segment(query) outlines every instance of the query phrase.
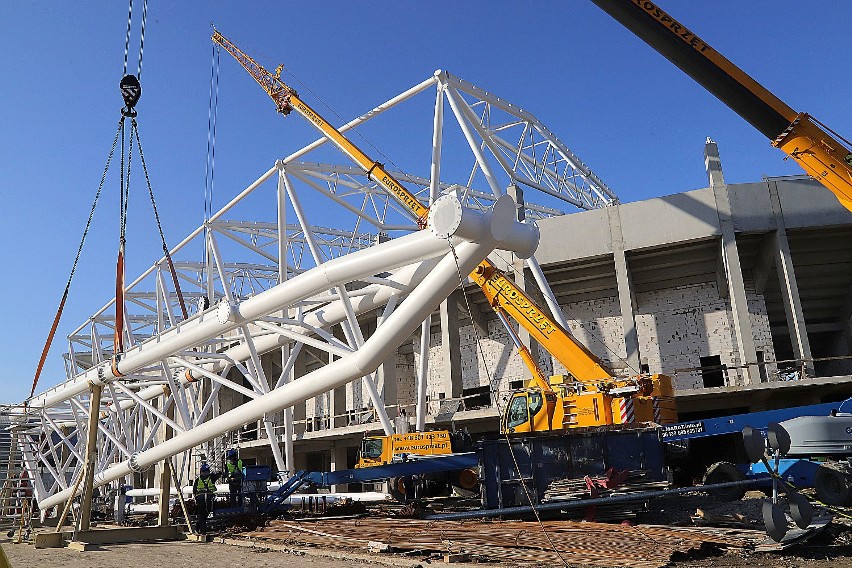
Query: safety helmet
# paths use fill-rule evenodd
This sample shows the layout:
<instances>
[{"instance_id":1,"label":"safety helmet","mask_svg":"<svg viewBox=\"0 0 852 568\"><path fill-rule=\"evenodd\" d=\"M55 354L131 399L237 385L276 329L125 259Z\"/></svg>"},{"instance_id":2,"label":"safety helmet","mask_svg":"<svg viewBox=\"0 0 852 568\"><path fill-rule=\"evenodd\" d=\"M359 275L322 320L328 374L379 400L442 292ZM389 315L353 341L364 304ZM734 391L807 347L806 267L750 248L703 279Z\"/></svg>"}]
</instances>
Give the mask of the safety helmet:
<instances>
[{"instance_id":1,"label":"safety helmet","mask_svg":"<svg viewBox=\"0 0 852 568\"><path fill-rule=\"evenodd\" d=\"M200 469L200 473L203 474L209 474L210 472L210 467L206 462L201 464Z\"/></svg>"},{"instance_id":2,"label":"safety helmet","mask_svg":"<svg viewBox=\"0 0 852 568\"><path fill-rule=\"evenodd\" d=\"M230 449L226 452L226 456L227 458L236 457L237 453L235 449Z\"/></svg>"}]
</instances>

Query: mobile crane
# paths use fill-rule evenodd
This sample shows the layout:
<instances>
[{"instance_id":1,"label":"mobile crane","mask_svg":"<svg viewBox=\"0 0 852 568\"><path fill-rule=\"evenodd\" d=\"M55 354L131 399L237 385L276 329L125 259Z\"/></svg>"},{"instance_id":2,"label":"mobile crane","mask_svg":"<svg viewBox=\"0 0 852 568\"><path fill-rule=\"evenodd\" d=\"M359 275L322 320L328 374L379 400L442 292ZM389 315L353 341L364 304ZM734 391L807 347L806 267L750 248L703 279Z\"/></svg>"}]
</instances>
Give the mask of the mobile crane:
<instances>
[{"instance_id":1,"label":"mobile crane","mask_svg":"<svg viewBox=\"0 0 852 568\"><path fill-rule=\"evenodd\" d=\"M569 332L548 316L531 298L500 270L486 259L470 275L471 280L478 284L510 334L532 376L528 387L512 392L501 422L501 430L507 433L543 432L567 428L643 422L674 423L677 419L670 377L658 374L616 378L596 356L574 339ZM241 64L274 101L278 112L285 116L294 111L310 122L322 135L366 172L367 176L400 202L421 228L426 226L429 209L387 171L383 164L373 160L299 97L297 92L280 80L281 66L272 74L215 29L211 40L223 48ZM447 453L444 436L437 443L408 443L404 438L408 433L367 438L362 446L360 466L385 464L405 453L424 455ZM568 370L568 375L552 377L549 382L508 322L509 317L515 320Z\"/></svg>"},{"instance_id":2,"label":"mobile crane","mask_svg":"<svg viewBox=\"0 0 852 568\"><path fill-rule=\"evenodd\" d=\"M595 4L660 53L751 124L771 141L772 146L780 149L793 159L810 175L834 193L843 206L852 211L852 144L807 113L797 112L719 53L686 27L650 0L592 0Z\"/></svg>"}]
</instances>

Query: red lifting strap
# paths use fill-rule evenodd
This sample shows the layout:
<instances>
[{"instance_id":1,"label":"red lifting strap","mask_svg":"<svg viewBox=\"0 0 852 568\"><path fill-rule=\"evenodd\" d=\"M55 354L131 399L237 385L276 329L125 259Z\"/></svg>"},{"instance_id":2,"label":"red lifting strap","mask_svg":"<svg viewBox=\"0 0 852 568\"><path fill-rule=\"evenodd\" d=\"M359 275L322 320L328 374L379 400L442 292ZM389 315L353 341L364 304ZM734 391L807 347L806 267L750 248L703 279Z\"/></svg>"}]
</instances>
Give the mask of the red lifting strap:
<instances>
[{"instance_id":1,"label":"red lifting strap","mask_svg":"<svg viewBox=\"0 0 852 568\"><path fill-rule=\"evenodd\" d=\"M115 355L124 351L124 310L125 306L124 299L125 281L124 276L124 243L122 242L119 248L116 270L115 320L114 351Z\"/></svg>"},{"instance_id":2,"label":"red lifting strap","mask_svg":"<svg viewBox=\"0 0 852 568\"><path fill-rule=\"evenodd\" d=\"M67 296L70 288L66 287L60 303L42 353L39 361L31 389L30 398L34 395L35 390L53 339L58 326Z\"/></svg>"}]
</instances>

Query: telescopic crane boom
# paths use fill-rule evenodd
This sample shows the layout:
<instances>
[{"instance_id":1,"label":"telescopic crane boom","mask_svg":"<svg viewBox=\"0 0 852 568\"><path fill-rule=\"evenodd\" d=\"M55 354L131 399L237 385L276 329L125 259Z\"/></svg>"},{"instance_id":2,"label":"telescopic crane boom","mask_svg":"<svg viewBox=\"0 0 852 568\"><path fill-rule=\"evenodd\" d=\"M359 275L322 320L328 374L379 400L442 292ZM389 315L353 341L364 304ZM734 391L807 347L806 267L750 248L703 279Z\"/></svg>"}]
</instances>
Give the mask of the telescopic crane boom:
<instances>
[{"instance_id":1,"label":"telescopic crane boom","mask_svg":"<svg viewBox=\"0 0 852 568\"><path fill-rule=\"evenodd\" d=\"M809 174L834 193L844 207L852 211L852 152L850 143L808 114L794 110L650 0L591 0L599 7L664 56L751 124L771 141L772 145L780 149L793 159Z\"/></svg>"}]
</instances>

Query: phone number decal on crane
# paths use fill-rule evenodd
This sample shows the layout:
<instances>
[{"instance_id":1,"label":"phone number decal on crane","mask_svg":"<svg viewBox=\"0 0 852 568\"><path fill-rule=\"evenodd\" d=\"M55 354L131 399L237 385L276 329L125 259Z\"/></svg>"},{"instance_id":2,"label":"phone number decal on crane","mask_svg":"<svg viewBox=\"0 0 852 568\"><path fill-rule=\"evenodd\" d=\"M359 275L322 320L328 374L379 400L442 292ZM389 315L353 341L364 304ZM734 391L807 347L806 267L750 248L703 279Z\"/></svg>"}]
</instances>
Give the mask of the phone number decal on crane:
<instances>
[{"instance_id":1,"label":"phone number decal on crane","mask_svg":"<svg viewBox=\"0 0 852 568\"><path fill-rule=\"evenodd\" d=\"M705 432L704 421L695 421L693 422L689 422L665 426L661 430L661 438L664 440L668 438L677 437L688 435L692 435Z\"/></svg>"}]
</instances>

